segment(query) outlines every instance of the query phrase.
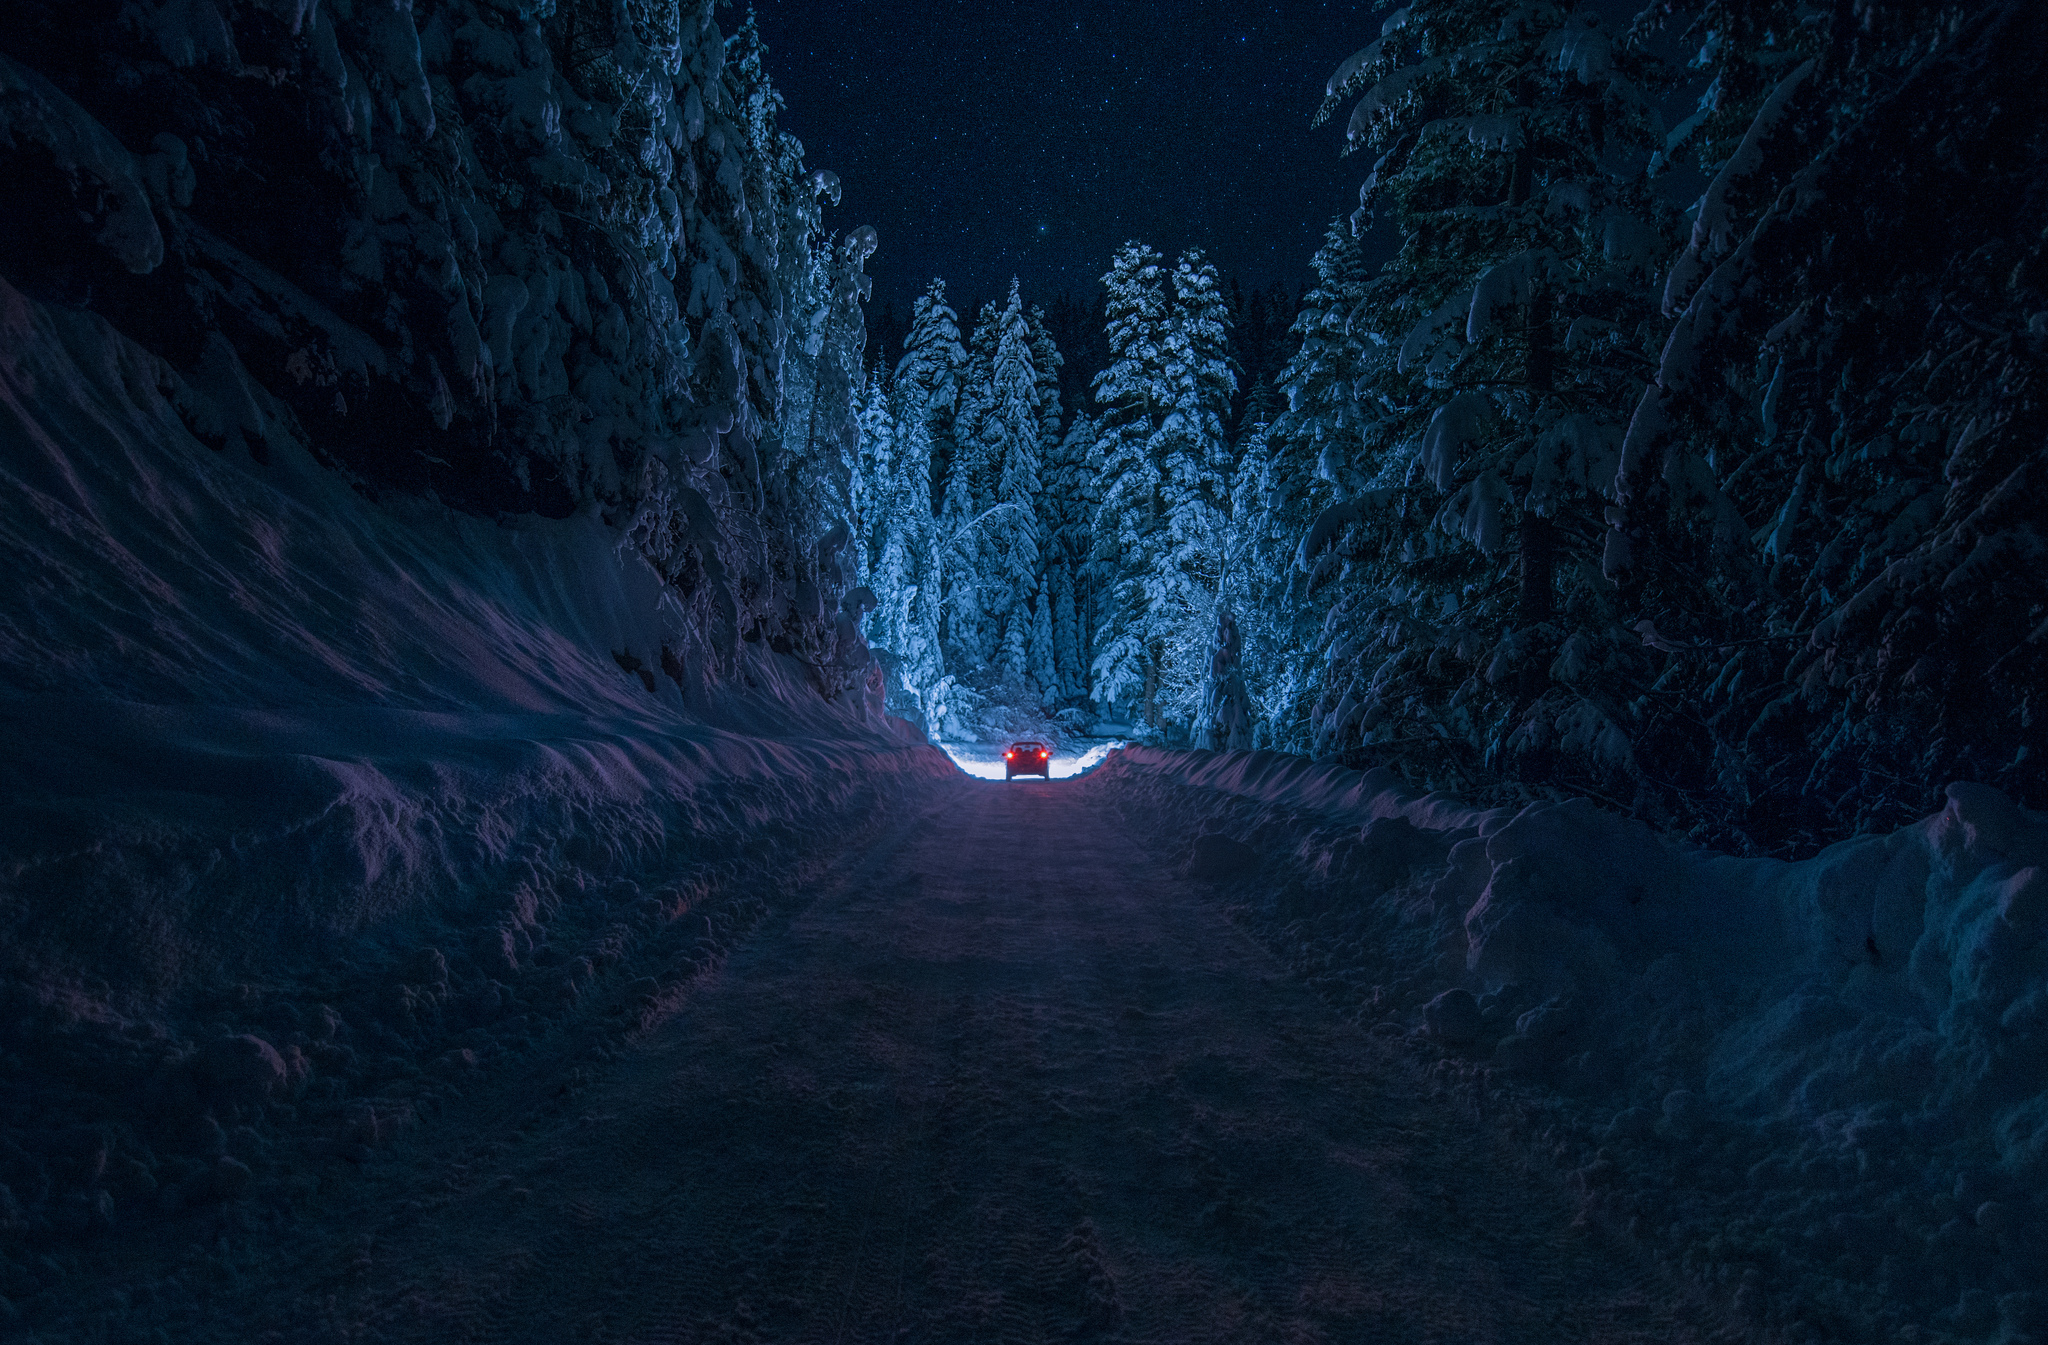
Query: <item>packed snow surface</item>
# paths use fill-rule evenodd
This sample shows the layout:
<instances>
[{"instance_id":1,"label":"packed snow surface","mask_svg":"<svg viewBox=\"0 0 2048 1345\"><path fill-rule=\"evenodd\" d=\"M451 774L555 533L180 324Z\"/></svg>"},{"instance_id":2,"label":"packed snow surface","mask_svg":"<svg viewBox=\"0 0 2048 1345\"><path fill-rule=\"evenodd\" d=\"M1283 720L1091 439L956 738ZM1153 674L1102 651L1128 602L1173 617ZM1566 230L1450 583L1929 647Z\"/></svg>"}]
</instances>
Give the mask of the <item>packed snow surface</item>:
<instances>
[{"instance_id":1,"label":"packed snow surface","mask_svg":"<svg viewBox=\"0 0 2048 1345\"><path fill-rule=\"evenodd\" d=\"M327 1205L270 1247L229 1254L199 1338L259 1340L267 1331L389 1341L735 1340L982 1341L997 1345L1100 1339L1233 1345L1248 1339L1518 1340L1705 1341L1719 1309L1599 1228L1573 1228L1576 1194L1554 1172L1527 1173L1501 1137L1462 1103L1434 1099L1403 1042L1341 1020L1236 928L1202 883L1156 862L1094 776L1066 784L953 779L816 884L656 1025L598 1050L533 1053L514 1076L475 1084L425 1128L385 1148Z\"/></svg>"}]
</instances>

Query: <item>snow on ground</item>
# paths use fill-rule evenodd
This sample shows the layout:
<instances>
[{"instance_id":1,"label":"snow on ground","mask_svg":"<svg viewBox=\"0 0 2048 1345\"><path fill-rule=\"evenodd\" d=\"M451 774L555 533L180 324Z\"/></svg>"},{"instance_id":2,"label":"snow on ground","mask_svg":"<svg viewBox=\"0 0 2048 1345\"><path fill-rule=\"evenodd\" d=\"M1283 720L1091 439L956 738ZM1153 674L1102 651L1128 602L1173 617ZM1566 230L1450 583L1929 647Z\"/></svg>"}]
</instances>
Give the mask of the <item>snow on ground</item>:
<instances>
[{"instance_id":1,"label":"snow on ground","mask_svg":"<svg viewBox=\"0 0 2048 1345\"><path fill-rule=\"evenodd\" d=\"M468 1087L470 1078L579 1023L621 1032L675 999L767 912L917 792L955 776L942 754L863 704L825 701L805 666L749 645L724 669L687 665L674 651L693 649L653 579L598 518L482 520L413 499L373 503L280 434L264 462L206 447L185 430L168 369L93 317L51 311L0 285L0 764L0 1302L58 1294L100 1236L150 1238L157 1223L241 1200L256 1224L288 1218L317 1154L357 1157Z\"/></svg>"},{"instance_id":2,"label":"snow on ground","mask_svg":"<svg viewBox=\"0 0 2048 1345\"><path fill-rule=\"evenodd\" d=\"M1146 835L1174 839L1188 872L1222 883L1244 923L1356 1018L1441 1053L1438 1079L1481 1099L1505 1089L1586 1191L1589 1214L1621 1225L1787 1338L2048 1340L2043 1187L2048 1161L2048 820L1982 785L1952 785L1944 812L1895 833L1849 839L1806 861L1747 860L1691 850L1582 800L1489 811L1410 791L1384 769L1361 773L1268 753L1171 753L1131 747L1098 770Z\"/></svg>"},{"instance_id":3,"label":"snow on ground","mask_svg":"<svg viewBox=\"0 0 2048 1345\"><path fill-rule=\"evenodd\" d=\"M801 909L764 927L672 1015L604 1054L532 1059L497 1092L473 1096L381 1152L273 1247L230 1247L221 1263L172 1253L150 1279L210 1272L206 1322L168 1322L177 1339L417 1342L888 1341L1037 1345L1069 1341L1234 1345L1272 1341L1407 1341L1430 1345L1704 1345L1723 1336L1725 1308L1601 1230L1575 1225L1576 1193L1557 1173L1531 1168L1485 1116L1431 1094L1407 1044L1343 1021L1232 925L1208 887L1154 861L1113 806L1117 785L1100 777L1003 787L956 779L819 882ZM131 1295L127 1323L149 1322L152 1305Z\"/></svg>"},{"instance_id":4,"label":"snow on ground","mask_svg":"<svg viewBox=\"0 0 2048 1345\"><path fill-rule=\"evenodd\" d=\"M1055 745L1049 765L1052 779L1065 779L1084 774L1099 765L1111 752L1123 746L1123 739L1065 739ZM940 742L939 746L961 771L978 778L1007 781L1004 753L1006 744Z\"/></svg>"}]
</instances>

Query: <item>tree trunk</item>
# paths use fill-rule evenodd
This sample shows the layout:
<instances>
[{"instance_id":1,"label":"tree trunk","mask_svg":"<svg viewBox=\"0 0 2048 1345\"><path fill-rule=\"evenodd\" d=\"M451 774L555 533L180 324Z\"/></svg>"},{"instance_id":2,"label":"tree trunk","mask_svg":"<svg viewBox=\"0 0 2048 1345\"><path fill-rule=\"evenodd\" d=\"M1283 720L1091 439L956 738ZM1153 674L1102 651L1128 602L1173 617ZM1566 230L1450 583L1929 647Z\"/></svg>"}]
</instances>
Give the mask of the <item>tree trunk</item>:
<instances>
[{"instance_id":1,"label":"tree trunk","mask_svg":"<svg viewBox=\"0 0 2048 1345\"><path fill-rule=\"evenodd\" d=\"M1521 530L1521 614L1525 623L1536 624L1552 617L1556 539L1555 523L1525 506ZM1525 370L1532 402L1553 392L1555 351L1551 332L1552 302L1549 294L1539 292L1529 301L1526 332L1527 350Z\"/></svg>"},{"instance_id":2,"label":"tree trunk","mask_svg":"<svg viewBox=\"0 0 2048 1345\"><path fill-rule=\"evenodd\" d=\"M1536 624L1549 620L1554 613L1553 599L1556 539L1556 524L1550 519L1525 510L1521 520L1520 572L1520 616L1525 624Z\"/></svg>"},{"instance_id":3,"label":"tree trunk","mask_svg":"<svg viewBox=\"0 0 2048 1345\"><path fill-rule=\"evenodd\" d=\"M1534 170L1534 152L1526 146L1516 151L1511 169L1507 205L1518 206L1527 202L1533 190Z\"/></svg>"}]
</instances>

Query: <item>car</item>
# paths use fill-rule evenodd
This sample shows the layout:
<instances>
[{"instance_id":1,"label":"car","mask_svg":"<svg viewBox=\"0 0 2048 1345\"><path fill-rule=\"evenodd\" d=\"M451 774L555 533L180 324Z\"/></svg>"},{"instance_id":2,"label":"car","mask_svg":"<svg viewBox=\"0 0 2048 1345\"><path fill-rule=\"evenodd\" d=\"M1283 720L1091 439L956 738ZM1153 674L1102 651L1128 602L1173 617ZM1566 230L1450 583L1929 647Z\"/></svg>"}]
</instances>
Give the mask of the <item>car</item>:
<instances>
[{"instance_id":1,"label":"car","mask_svg":"<svg viewBox=\"0 0 2048 1345\"><path fill-rule=\"evenodd\" d=\"M1036 774L1049 780L1050 749L1045 743L1027 740L1013 743L1004 753L1006 768L1006 780L1013 779L1018 775Z\"/></svg>"}]
</instances>

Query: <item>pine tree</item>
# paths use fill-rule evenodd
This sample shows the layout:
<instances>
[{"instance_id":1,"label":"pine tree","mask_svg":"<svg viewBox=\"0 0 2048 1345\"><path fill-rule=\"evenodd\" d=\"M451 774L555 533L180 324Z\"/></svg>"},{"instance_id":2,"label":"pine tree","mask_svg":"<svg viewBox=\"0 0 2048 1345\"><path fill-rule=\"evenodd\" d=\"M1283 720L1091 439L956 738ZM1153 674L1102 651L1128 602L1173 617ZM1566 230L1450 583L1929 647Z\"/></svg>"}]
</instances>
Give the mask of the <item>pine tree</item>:
<instances>
[{"instance_id":1,"label":"pine tree","mask_svg":"<svg viewBox=\"0 0 2048 1345\"><path fill-rule=\"evenodd\" d=\"M1230 549L1228 505L1229 452L1222 425L1234 384L1227 357L1227 314L1211 267L1195 252L1182 257L1169 277L1156 251L1133 242L1119 252L1105 278L1110 365L1096 381L1101 413L1094 452L1101 494L1094 521L1094 576L1101 594L1094 665L1099 696L1119 702L1138 692L1148 727L1158 732L1183 732L1197 714L1206 646Z\"/></svg>"},{"instance_id":2,"label":"pine tree","mask_svg":"<svg viewBox=\"0 0 2048 1345\"><path fill-rule=\"evenodd\" d=\"M1391 365L1384 343L1361 319L1372 276L1359 241L1347 227L1334 222L1311 263L1317 282L1305 295L1293 327L1297 350L1278 376L1286 406L1247 450L1237 482L1253 507L1238 510L1246 529L1252 600L1240 628L1248 651L1245 658L1263 744L1306 754L1315 748L1320 718L1333 709L1345 690L1324 676L1328 611L1374 580L1362 566L1355 572L1334 552L1318 554L1309 572L1297 570L1297 557L1314 520L1340 498L1358 498L1372 482L1353 445L1363 446L1364 429L1384 407L1367 391Z\"/></svg>"},{"instance_id":3,"label":"pine tree","mask_svg":"<svg viewBox=\"0 0 2048 1345\"><path fill-rule=\"evenodd\" d=\"M870 576L890 534L901 525L894 516L896 485L899 475L897 456L898 423L888 393L879 374L870 371L854 399L859 444L850 486L851 560L861 574Z\"/></svg>"},{"instance_id":4,"label":"pine tree","mask_svg":"<svg viewBox=\"0 0 2048 1345\"><path fill-rule=\"evenodd\" d=\"M942 561L944 583L941 597L946 665L956 676L987 665L987 650L983 647L980 602L980 560L972 486L972 468L964 449L956 458L946 480L938 521L937 549Z\"/></svg>"},{"instance_id":5,"label":"pine tree","mask_svg":"<svg viewBox=\"0 0 2048 1345\"><path fill-rule=\"evenodd\" d=\"M865 329L859 304L872 292L872 282L862 269L875 244L874 230L864 227L853 230L829 251L827 299L823 311L812 325L814 348L811 395L801 443L793 454L793 474L824 487L821 496L826 508L843 519L852 515L852 471L859 449L856 398L864 380Z\"/></svg>"},{"instance_id":6,"label":"pine tree","mask_svg":"<svg viewBox=\"0 0 2048 1345\"><path fill-rule=\"evenodd\" d=\"M946 303L945 282L936 278L914 304L911 325L904 343L904 353L894 373L895 388L905 401L906 415L913 414L935 430L942 426L949 436L959 403L961 380L967 353L961 343L956 312Z\"/></svg>"},{"instance_id":7,"label":"pine tree","mask_svg":"<svg viewBox=\"0 0 2048 1345\"><path fill-rule=\"evenodd\" d=\"M1154 592L1155 614L1165 641L1157 676L1165 718L1177 724L1190 724L1202 715L1211 646L1219 614L1237 596L1239 545L1231 513L1230 484L1233 464L1224 425L1235 389L1235 377L1229 365L1229 313L1213 267L1196 250L1180 257L1171 276L1171 303L1166 330L1164 375L1173 401L1151 447L1161 460L1169 545L1168 568Z\"/></svg>"},{"instance_id":8,"label":"pine tree","mask_svg":"<svg viewBox=\"0 0 2048 1345\"><path fill-rule=\"evenodd\" d=\"M1062 437L1064 416L1061 393L1062 373L1065 360L1047 325L1043 309L1034 305L1029 313L1030 344L1040 428L1040 461L1050 462Z\"/></svg>"},{"instance_id":9,"label":"pine tree","mask_svg":"<svg viewBox=\"0 0 2048 1345\"><path fill-rule=\"evenodd\" d=\"M1232 463L1225 421L1238 384L1231 364L1229 312L1214 266L1197 249L1179 257L1172 276L1172 304L1167 372L1175 391L1175 412L1179 423L1164 428L1186 458L1183 493L1198 497L1214 508L1227 510L1227 484Z\"/></svg>"},{"instance_id":10,"label":"pine tree","mask_svg":"<svg viewBox=\"0 0 2048 1345\"><path fill-rule=\"evenodd\" d=\"M1075 572L1070 568L1062 567L1053 572L1050 578L1052 607L1052 647L1055 675L1055 697L1062 701L1086 698L1088 694L1086 650L1083 640L1084 625L1075 600Z\"/></svg>"},{"instance_id":11,"label":"pine tree","mask_svg":"<svg viewBox=\"0 0 2048 1345\"><path fill-rule=\"evenodd\" d=\"M1362 88L1346 139L1379 154L1353 226L1385 207L1404 237L1401 248L1349 320L1386 341L1392 363L1371 379L1378 400L1360 443L1329 471L1345 495L1311 531L1304 561L1356 526L1345 563L1378 568L1379 605L1369 581L1325 627L1349 656L1327 660L1319 736L1334 749L1399 705L1415 722L1386 724L1383 735L1462 744L1434 764L1458 784L1487 769L1550 770L1554 745L1597 780L1632 766L1603 676L1629 659L1610 588L1599 572L1621 432L1614 408L1632 403L1660 331L1643 279L1671 245L1673 220L1640 171L1652 148L1651 100L1662 72L1648 57L1611 39L1591 12L1499 1L1476 4L1436 0L1400 12L1331 78L1324 114ZM1403 524L1425 513L1434 531L1459 543L1450 553ZM1375 632L1393 632L1392 658Z\"/></svg>"},{"instance_id":12,"label":"pine tree","mask_svg":"<svg viewBox=\"0 0 2048 1345\"><path fill-rule=\"evenodd\" d=\"M1053 598L1054 648L1060 700L1084 699L1090 695L1090 634L1093 629L1092 574L1092 524L1098 498L1091 458L1095 437L1094 418L1079 413L1048 458L1041 512L1045 530L1046 570Z\"/></svg>"},{"instance_id":13,"label":"pine tree","mask_svg":"<svg viewBox=\"0 0 2048 1345\"><path fill-rule=\"evenodd\" d=\"M525 341L512 368L536 404L611 408L612 434L664 445L640 481L592 479L587 486L638 504L628 531L640 553L675 589L717 664L729 663L746 637L824 661L840 643L826 612L844 574L837 564L825 575L815 544L847 501L823 504L802 483L806 469L785 448L795 424L808 420L816 386L800 334L807 326L832 325L838 349L858 349L862 325L857 296L873 231L856 230L859 244L843 256L821 245L819 196L837 196L832 176L806 168L801 145L774 125L782 102L765 75L757 30L748 24L729 41L720 35L708 5L615 16L612 60L647 69L609 92L634 103L649 120L649 134L630 155L606 161L617 187L596 208L615 251L640 260L607 282L599 269L587 293L604 358L579 358L573 398L554 396L554 343ZM848 397L833 428L842 451L851 443ZM571 274L549 263L527 273L529 299L544 276ZM835 265L851 289L837 300L826 282ZM586 79L604 79L600 61L582 67ZM565 27L556 32L565 51L577 48ZM791 602L809 584L818 601Z\"/></svg>"},{"instance_id":14,"label":"pine tree","mask_svg":"<svg viewBox=\"0 0 2048 1345\"><path fill-rule=\"evenodd\" d=\"M992 302L983 304L967 344L960 379L959 409L954 430L957 452L946 482L942 514L949 522L949 587L946 601L948 633L953 663L965 677L1002 662L1002 625L991 609L1004 607L998 560L991 547L984 516L996 501L998 463L993 456L987 425L997 397L994 366L1002 334L1002 310Z\"/></svg>"},{"instance_id":15,"label":"pine tree","mask_svg":"<svg viewBox=\"0 0 2048 1345\"><path fill-rule=\"evenodd\" d=\"M922 700L944 673L939 616L939 599L943 586L944 558L931 509L929 435L922 421L912 418L903 421L898 457L900 465L895 511L900 523L897 533L908 554L907 565L913 591L905 610L898 648L903 664L905 683Z\"/></svg>"},{"instance_id":16,"label":"pine tree","mask_svg":"<svg viewBox=\"0 0 2048 1345\"><path fill-rule=\"evenodd\" d=\"M2025 331L2048 301L2038 170L2048 98L2031 55L2048 42L2048 14L2037 5L1863 5L1816 13L1792 4L1701 2L1688 15L1714 34L1694 62L1712 82L1667 149L1694 157L1708 179L1685 246L1662 279L1661 300L1674 325L1625 437L1612 574L1654 622L1658 694L1685 709L1661 716L1637 742L1656 755L1657 775L1692 785L1689 809L1711 788L1734 840L1812 843L1830 834L1889 828L1940 806L1942 781L1986 778L2018 794L2048 778L2048 725L2039 688L2048 682L2048 599L2030 521L2048 514L2048 479L2027 465L2039 456L2039 345ZM1681 595L1659 582L1675 551L1696 578Z\"/></svg>"},{"instance_id":17,"label":"pine tree","mask_svg":"<svg viewBox=\"0 0 2048 1345\"><path fill-rule=\"evenodd\" d=\"M1238 666L1243 646L1233 616L1228 609L1219 609L1210 649L1200 712L1194 736L1195 745L1213 750L1247 750L1253 745L1249 693Z\"/></svg>"},{"instance_id":18,"label":"pine tree","mask_svg":"<svg viewBox=\"0 0 2048 1345\"><path fill-rule=\"evenodd\" d=\"M922 398L886 390L880 372L871 374L861 398L861 470L856 474L856 537L865 584L875 597L876 609L867 624L868 644L880 652L897 684L888 690L892 698L903 692L920 708L943 674L934 603L919 601L925 591L936 586L935 523L930 513L929 438L921 416Z\"/></svg>"},{"instance_id":19,"label":"pine tree","mask_svg":"<svg viewBox=\"0 0 2048 1345\"><path fill-rule=\"evenodd\" d=\"M989 454L984 424L996 400L994 365L1003 330L1002 309L992 301L982 305L967 343L961 377L961 394L957 429L968 479L968 498L977 512L993 503L996 464Z\"/></svg>"},{"instance_id":20,"label":"pine tree","mask_svg":"<svg viewBox=\"0 0 2048 1345\"><path fill-rule=\"evenodd\" d=\"M1015 279L1002 314L996 351L992 362L989 401L979 428L986 456L996 470L995 490L988 507L998 510L986 520L983 554L986 558L983 604L992 626L1003 633L1001 672L1011 679L1026 676L1031 602L1040 580L1038 503L1041 490L1039 465L1041 427L1036 402L1039 381L1032 364L1031 334Z\"/></svg>"},{"instance_id":21,"label":"pine tree","mask_svg":"<svg viewBox=\"0 0 2048 1345\"><path fill-rule=\"evenodd\" d=\"M927 595L941 619L943 665L957 675L987 662L987 652L982 646L979 588L980 556L973 522L978 514L974 491L979 462L973 435L972 364L960 338L956 312L946 303L944 282L936 279L917 303L897 378L906 398L919 402L918 416L929 428L937 492L937 524L931 552L932 591Z\"/></svg>"},{"instance_id":22,"label":"pine tree","mask_svg":"<svg viewBox=\"0 0 2048 1345\"><path fill-rule=\"evenodd\" d=\"M1031 624L1027 650L1027 674L1044 703L1055 702L1061 695L1056 655L1052 610L1055 602L1042 578L1030 606Z\"/></svg>"},{"instance_id":23,"label":"pine tree","mask_svg":"<svg viewBox=\"0 0 2048 1345\"><path fill-rule=\"evenodd\" d=\"M910 328L892 382L898 426L896 517L907 555L908 586L901 596L900 626L892 628L902 678L925 710L930 727L932 697L946 674L943 653L943 607L949 557L944 520L935 517L934 476L944 472L954 456L950 449L965 353L959 338L956 313L945 303L945 282L935 279L914 304Z\"/></svg>"},{"instance_id":24,"label":"pine tree","mask_svg":"<svg viewBox=\"0 0 2048 1345\"><path fill-rule=\"evenodd\" d=\"M1149 724L1156 724L1155 679L1163 641L1153 618L1151 585L1154 573L1164 568L1168 549L1161 469L1151 453L1152 439L1172 403L1160 352L1165 342L1167 315L1166 275L1158 252L1135 241L1120 249L1103 279L1109 365L1096 379L1094 393L1100 409L1089 463L1100 493L1092 524L1091 576L1099 597L1092 669L1098 701L1130 705L1137 696Z\"/></svg>"}]
</instances>

